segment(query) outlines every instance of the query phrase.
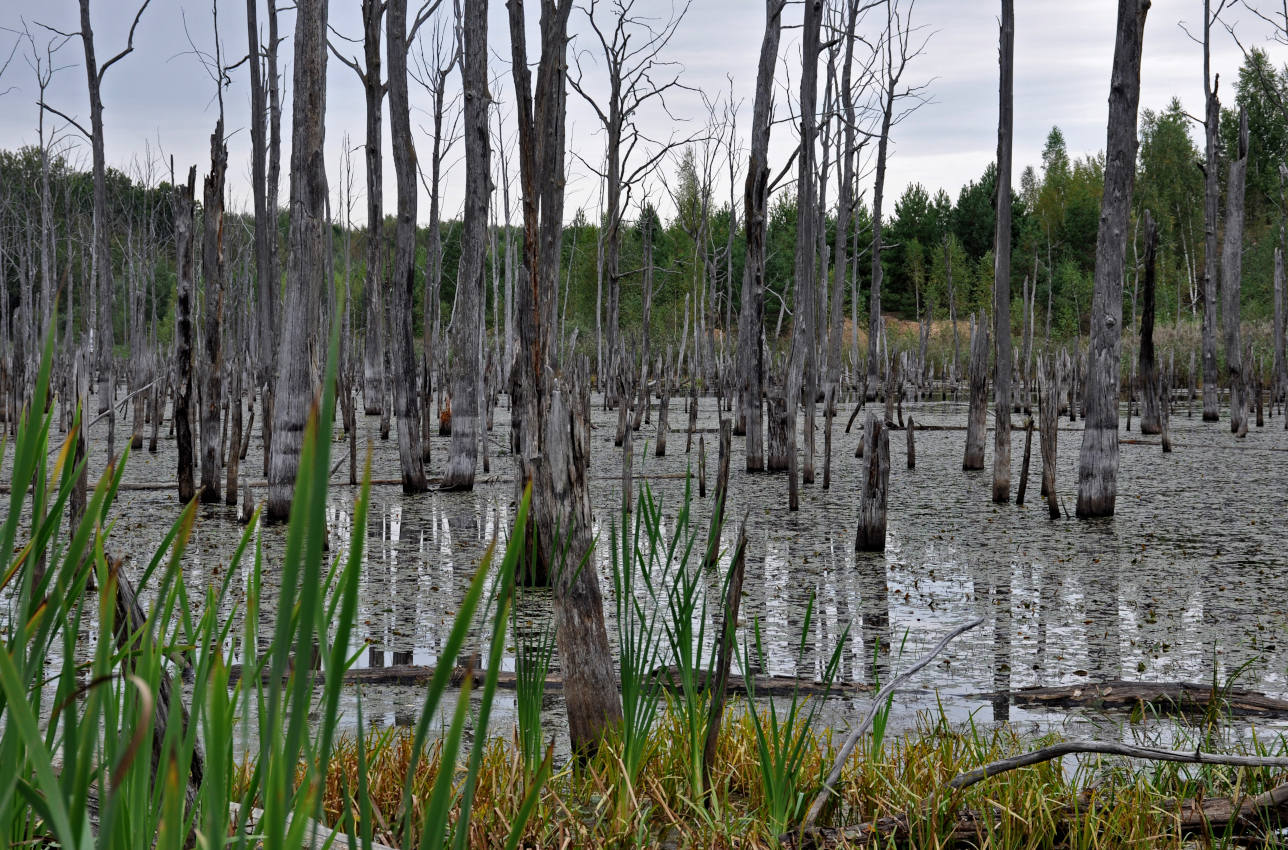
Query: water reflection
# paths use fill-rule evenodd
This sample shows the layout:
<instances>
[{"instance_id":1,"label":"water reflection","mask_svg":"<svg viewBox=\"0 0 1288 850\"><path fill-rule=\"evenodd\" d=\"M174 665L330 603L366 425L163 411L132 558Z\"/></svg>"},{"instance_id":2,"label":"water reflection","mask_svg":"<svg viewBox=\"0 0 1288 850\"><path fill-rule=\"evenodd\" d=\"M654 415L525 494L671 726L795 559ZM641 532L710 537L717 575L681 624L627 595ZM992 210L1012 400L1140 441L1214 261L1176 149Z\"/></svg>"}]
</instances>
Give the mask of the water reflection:
<instances>
[{"instance_id":1,"label":"water reflection","mask_svg":"<svg viewBox=\"0 0 1288 850\"><path fill-rule=\"evenodd\" d=\"M1288 494L1281 482L1287 437L1278 420L1238 442L1222 428L1183 418L1172 421L1176 451L1164 457L1156 445L1123 443L1117 516L1106 522L1049 521L1042 504L993 506L986 477L961 474L961 430L920 430L916 472L891 464L889 553L855 557L852 546L860 470L852 455L860 432L843 433L850 403L845 403L834 435L832 488L802 487L800 513L786 515L786 477L742 472L742 441L734 439L727 516L749 515L747 567L739 641L753 622L761 624L767 673L794 675L805 605L813 594L816 611L800 673L818 674L848 625L850 631L840 673L848 680L868 682L891 675L891 654L906 640L900 667L933 645L949 628L983 613L989 624L960 638L947 653L950 664L935 664L918 674L917 685L942 689L950 711L972 706L967 694L1113 678L1209 681L1215 650L1223 674L1255 659L1241 683L1273 693L1287 692L1288 649L1279 637L1288 627L1288 608L1272 592L1288 575L1288 553L1283 546ZM402 495L397 487L374 487L360 585L360 640L369 643L361 664L436 663L452 617L490 540L508 532L514 509L510 459L501 453L472 493ZM595 560L614 639L606 531L620 497L619 450L611 446L616 416L593 403L591 495L600 536ZM122 491L116 503L116 542L143 563L179 514L179 504L169 490ZM190 592L220 579L240 534L233 508L202 508L183 564ZM671 438L676 450L659 459L638 439L635 468L660 499L668 534L681 507L690 462L681 433ZM264 576L260 636L274 620L285 528L263 529ZM355 490L337 485L328 501L332 559L348 552ZM173 475L174 443L162 440L157 457L131 459L124 481L145 484ZM1075 431L1060 434L1057 488L1066 503L1073 499L1079 435ZM701 577L710 603L708 641L714 630L735 529L728 527L720 565ZM955 429L964 421L964 404L905 404L920 424ZM520 630L534 634L548 622L549 595L532 591L515 606ZM397 477L397 442L373 440L373 476ZM418 693L371 707L371 722L392 723L419 704ZM713 500L693 497L692 518L701 554ZM1237 519L1231 518L1222 481L1237 480L1246 496ZM232 615L248 589L250 562L235 579L226 611ZM716 406L705 400L697 423L710 439L717 426ZM262 461L254 442L242 470L258 470ZM364 418L358 423L363 440L374 433L378 420ZM435 437L434 458L447 457L447 438ZM993 717L1018 716L1017 708L992 705ZM508 433L508 410L497 411L497 433ZM470 649L483 648L483 635L475 633Z\"/></svg>"}]
</instances>

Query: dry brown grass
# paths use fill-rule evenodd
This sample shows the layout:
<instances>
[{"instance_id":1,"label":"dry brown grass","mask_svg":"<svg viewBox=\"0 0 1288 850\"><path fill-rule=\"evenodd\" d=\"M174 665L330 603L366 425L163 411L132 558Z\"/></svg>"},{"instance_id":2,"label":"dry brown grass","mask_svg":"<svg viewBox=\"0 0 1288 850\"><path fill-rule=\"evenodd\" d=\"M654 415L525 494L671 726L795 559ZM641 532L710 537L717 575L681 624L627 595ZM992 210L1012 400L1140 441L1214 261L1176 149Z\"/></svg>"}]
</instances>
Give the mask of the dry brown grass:
<instances>
[{"instance_id":1,"label":"dry brown grass","mask_svg":"<svg viewBox=\"0 0 1288 850\"><path fill-rule=\"evenodd\" d=\"M1241 776L1224 769L1187 769L1171 766L1130 770L1111 760L1088 760L1068 770L1053 762L1002 775L951 797L939 793L953 776L983 763L1025 750L1033 745L1006 728L991 731L951 729L942 719L925 718L914 733L882 743L875 751L865 742L845 768L839 801L824 818L833 824L852 824L913 811L911 845L922 849L945 846L957 811L993 812L996 818L983 844L991 848L1053 848L1178 847L1185 845L1162 801L1241 791L1254 794L1278 779L1272 774ZM529 848L614 847L770 848L778 843L767 821L753 724L744 708L734 707L720 737L712 785L715 792L706 804L688 794L683 749L669 744L682 740L682 720L670 709L655 726L649 755L635 787L623 781L618 746L610 741L589 764L564 764L546 785L520 845ZM496 848L508 831L529 782L515 741L497 738L488 744L478 782L468 839L469 848ZM376 731L360 739L365 747L376 840L398 847L395 831L411 746L410 730ZM337 825L347 818L344 796L356 789L359 739L349 735L338 746L327 782L324 809L328 824ZM809 755L802 771L805 787L816 790L837 749L829 735L810 734ZM436 746L416 771L411 797L415 808L426 798L440 765ZM1079 799L1079 815L1070 818L1069 805Z\"/></svg>"}]
</instances>

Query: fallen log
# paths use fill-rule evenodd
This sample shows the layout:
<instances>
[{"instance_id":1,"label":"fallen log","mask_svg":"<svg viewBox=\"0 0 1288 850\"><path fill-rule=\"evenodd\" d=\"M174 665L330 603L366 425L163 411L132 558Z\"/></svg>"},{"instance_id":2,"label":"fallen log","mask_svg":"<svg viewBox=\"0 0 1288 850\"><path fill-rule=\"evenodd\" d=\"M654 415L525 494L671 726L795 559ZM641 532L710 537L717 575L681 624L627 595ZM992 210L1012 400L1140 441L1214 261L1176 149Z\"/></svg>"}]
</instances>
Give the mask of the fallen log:
<instances>
[{"instance_id":1,"label":"fallen log","mask_svg":"<svg viewBox=\"0 0 1288 850\"><path fill-rule=\"evenodd\" d=\"M1161 799L1155 808L1172 825L1180 839L1219 837L1239 844L1260 840L1288 823L1288 782L1253 797L1219 797L1195 800ZM953 778L942 791L954 793L1002 773L1077 754L1113 755L1142 760L1258 768L1273 767L1288 769L1288 758L1229 755L1199 751L1187 752L1133 746L1116 742L1092 741L1067 741L991 763ZM935 793L914 812L889 816L853 826L833 827L806 827L779 836L780 846L791 848L821 848L908 843L913 834L914 817L923 817L937 805ZM986 814L963 808L957 811L942 847L978 846L1001 820L999 811ZM1059 820L1049 829L1063 835L1071 823L1095 803L1094 791L1084 789L1075 800L1058 808Z\"/></svg>"},{"instance_id":2,"label":"fallen log","mask_svg":"<svg viewBox=\"0 0 1288 850\"><path fill-rule=\"evenodd\" d=\"M1070 708L1085 707L1101 710L1121 710L1130 711L1142 706L1164 713L1186 713L1206 711L1213 707L1238 716L1288 716L1288 701L1245 689L1233 688L1214 691L1211 685L1183 682L1170 683L1123 680L1111 680L1067 686L1025 688L1005 693L981 694L980 698L991 699L1008 695L1017 705L1028 707Z\"/></svg>"},{"instance_id":3,"label":"fallen log","mask_svg":"<svg viewBox=\"0 0 1288 850\"><path fill-rule=\"evenodd\" d=\"M867 693L871 691L871 686L856 682L833 682L828 689L821 682L790 677L756 676L753 680L753 687L757 696L788 696L794 693L804 696ZM361 685L425 686L433 676L436 669L432 666L420 665L392 665L383 667L354 668L346 671L343 677L344 684ZM652 673L667 689L678 690L680 679L675 667L659 667ZM518 681L516 673L502 670L497 675L497 688L513 690L517 688ZM727 692L744 695L748 692L744 676L729 674ZM546 679L546 690L562 690L563 678L558 674L549 674ZM232 665L228 681L230 688L242 679L243 665ZM453 683L458 684L470 663L466 662L454 668ZM703 670L697 677L699 687L705 688L709 672ZM270 675L266 670L261 673L261 681L268 682Z\"/></svg>"}]
</instances>

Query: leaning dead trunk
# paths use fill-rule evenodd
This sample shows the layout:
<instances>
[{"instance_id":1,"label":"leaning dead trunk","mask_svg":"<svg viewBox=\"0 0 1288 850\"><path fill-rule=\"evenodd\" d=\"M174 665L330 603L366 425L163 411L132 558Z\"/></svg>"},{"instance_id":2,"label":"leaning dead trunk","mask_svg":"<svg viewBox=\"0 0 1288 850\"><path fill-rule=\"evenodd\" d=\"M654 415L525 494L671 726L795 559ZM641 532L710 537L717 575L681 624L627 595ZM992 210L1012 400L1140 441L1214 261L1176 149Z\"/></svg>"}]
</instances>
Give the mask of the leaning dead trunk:
<instances>
[{"instance_id":1,"label":"leaning dead trunk","mask_svg":"<svg viewBox=\"0 0 1288 850\"><path fill-rule=\"evenodd\" d=\"M223 361L222 347L224 286L223 229L224 188L228 151L223 140L223 122L220 118L211 139L211 171L204 180L202 264L205 285L204 318L205 377L201 401L201 502L208 503L219 502L221 464L220 433L221 411L223 402L222 383Z\"/></svg>"},{"instance_id":2,"label":"leaning dead trunk","mask_svg":"<svg viewBox=\"0 0 1288 850\"><path fill-rule=\"evenodd\" d=\"M984 466L985 438L987 427L987 370L988 330L983 320L971 315L971 339L969 387L970 392L965 449L962 470L982 470Z\"/></svg>"},{"instance_id":3,"label":"leaning dead trunk","mask_svg":"<svg viewBox=\"0 0 1288 850\"><path fill-rule=\"evenodd\" d=\"M1158 241L1157 225L1147 209L1145 219L1144 286L1138 362L1139 385L1141 400L1140 433L1145 434L1160 434L1162 429L1160 407L1165 401L1161 395L1160 377L1156 360L1153 336L1155 316L1156 260Z\"/></svg>"},{"instance_id":4,"label":"leaning dead trunk","mask_svg":"<svg viewBox=\"0 0 1288 850\"><path fill-rule=\"evenodd\" d=\"M1222 282L1223 314L1227 376L1230 390L1231 432L1243 436L1247 430L1247 405L1245 401L1248 377L1244 374L1241 343L1241 300L1242 248L1244 221L1245 182L1247 170L1248 128L1246 111L1241 108L1237 157L1230 161L1226 191L1225 230L1222 257Z\"/></svg>"},{"instance_id":5,"label":"leaning dead trunk","mask_svg":"<svg viewBox=\"0 0 1288 850\"><path fill-rule=\"evenodd\" d=\"M328 3L323 0L298 0L294 44L294 81L290 178L290 219L285 304L311 304L320 296L315 289L327 283L327 184L324 158L327 54L326 41ZM305 426L319 384L310 342L314 332L309 309L284 310L275 387L273 437L269 462L267 515L272 520L286 520L289 516Z\"/></svg>"},{"instance_id":6,"label":"leaning dead trunk","mask_svg":"<svg viewBox=\"0 0 1288 850\"><path fill-rule=\"evenodd\" d=\"M175 239L177 248L176 321L175 339L176 369L173 418L176 440L178 496L181 503L187 504L195 494L190 408L192 388L192 323L191 312L194 283L194 228L195 182L196 166L190 169L186 189L174 188Z\"/></svg>"},{"instance_id":7,"label":"leaning dead trunk","mask_svg":"<svg viewBox=\"0 0 1288 850\"><path fill-rule=\"evenodd\" d=\"M1116 41L1110 92L1104 191L1097 240L1086 387L1084 399L1085 427L1080 455L1077 512L1080 518L1110 516L1114 513L1119 456L1118 415L1123 282L1128 223L1135 175L1137 144L1137 113L1140 89L1140 64L1145 22L1151 0L1120 0Z\"/></svg>"},{"instance_id":8,"label":"leaning dead trunk","mask_svg":"<svg viewBox=\"0 0 1288 850\"><path fill-rule=\"evenodd\" d=\"M490 143L488 120L487 51L486 3L478 4L472 0L466 3L463 18L464 49L462 67L466 161L466 187L462 252L453 320L452 443L442 489L472 490L480 435L479 399L481 378L479 358L482 333L482 303L488 208Z\"/></svg>"}]
</instances>

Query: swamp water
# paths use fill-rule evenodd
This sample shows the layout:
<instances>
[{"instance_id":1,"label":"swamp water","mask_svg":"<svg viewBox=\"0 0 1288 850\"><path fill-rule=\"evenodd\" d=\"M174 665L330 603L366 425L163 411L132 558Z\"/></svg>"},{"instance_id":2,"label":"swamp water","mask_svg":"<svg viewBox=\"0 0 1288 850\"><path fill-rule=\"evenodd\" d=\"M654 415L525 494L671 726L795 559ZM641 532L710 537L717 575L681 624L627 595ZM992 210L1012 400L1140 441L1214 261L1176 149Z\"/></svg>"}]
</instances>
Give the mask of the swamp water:
<instances>
[{"instance_id":1,"label":"swamp water","mask_svg":"<svg viewBox=\"0 0 1288 850\"><path fill-rule=\"evenodd\" d=\"M785 474L746 474L742 437L733 438L726 525L720 571L703 574L709 601L708 642L716 629L721 586L740 518L748 516L748 548L739 642L758 619L764 640L763 674L815 677L849 626L839 676L867 685L899 673L956 625L983 616L984 624L962 636L896 696L890 730L908 730L921 710L944 711L951 721L1010 722L1026 733L1122 721L1123 715L1023 709L997 693L1034 685L1067 685L1114 679L1210 682L1243 667L1238 685L1288 697L1288 434L1278 416L1238 441L1225 423L1203 423L1179 410L1171 418L1174 453L1162 455L1157 440L1122 431L1122 453L1116 517L1098 521L1049 520L1040 492L1041 463L1035 434L1026 506L991 503L991 434L986 472L962 472L964 403L905 403L904 414L933 429L916 432L917 469L905 469L905 432L892 432L888 552L856 555L853 546L861 469L854 457L863 414L843 433L853 404L841 405L835 425L831 489L822 489L822 416L818 419L816 483L801 488L800 512L788 513ZM398 485L373 485L360 598L360 667L401 652L416 664L433 665L468 581L494 535L503 546L515 512L507 408L502 400L488 444L492 473L478 475L474 492L404 495ZM686 455L684 398L672 402L668 454L655 458L656 415L634 437L636 486L645 480L662 507L668 533L690 487L695 570L706 540L718 457L718 421L714 398L701 398L698 427L706 442L709 495L697 497L698 436ZM608 550L609 522L620 521L621 451L612 444L617 419L593 398L591 491L599 538L596 555L611 643L616 644ZM145 563L180 513L175 489L122 491L114 508L113 549ZM190 598L221 577L242 532L235 508L201 506L183 567ZM364 723L377 727L412 724L423 698L421 687L367 684L361 688ZM339 461L329 499L333 557L346 551L355 489L347 484L347 441L337 424L331 457ZM171 483L175 473L175 444L163 431L158 454L133 451L122 480L128 484ZM396 439L378 440L378 417L359 417L359 473L370 440L373 479L398 478ZM1072 510L1081 423L1060 422L1057 492ZM285 527L268 525L262 531L266 587L261 616L273 617L275 563L284 549ZM533 590L518 605L519 629L538 634L548 623L549 595ZM863 694L829 698L820 722L843 728L867 703ZM517 715L513 691L497 694L491 733L506 736ZM259 415L242 478L262 482ZM106 434L100 422L90 434L90 479L101 473ZM1012 494L1018 489L1025 433L1014 416ZM559 691L546 698L547 731L563 728ZM803 616L812 597L815 611L802 663L796 663ZM447 457L449 438L434 437L429 475L435 476ZM355 726L357 686L346 688L344 725ZM241 599L246 577L236 576L231 602ZM125 421L118 423L118 446L129 441ZM504 664L513 670L514 648L508 645Z\"/></svg>"}]
</instances>

